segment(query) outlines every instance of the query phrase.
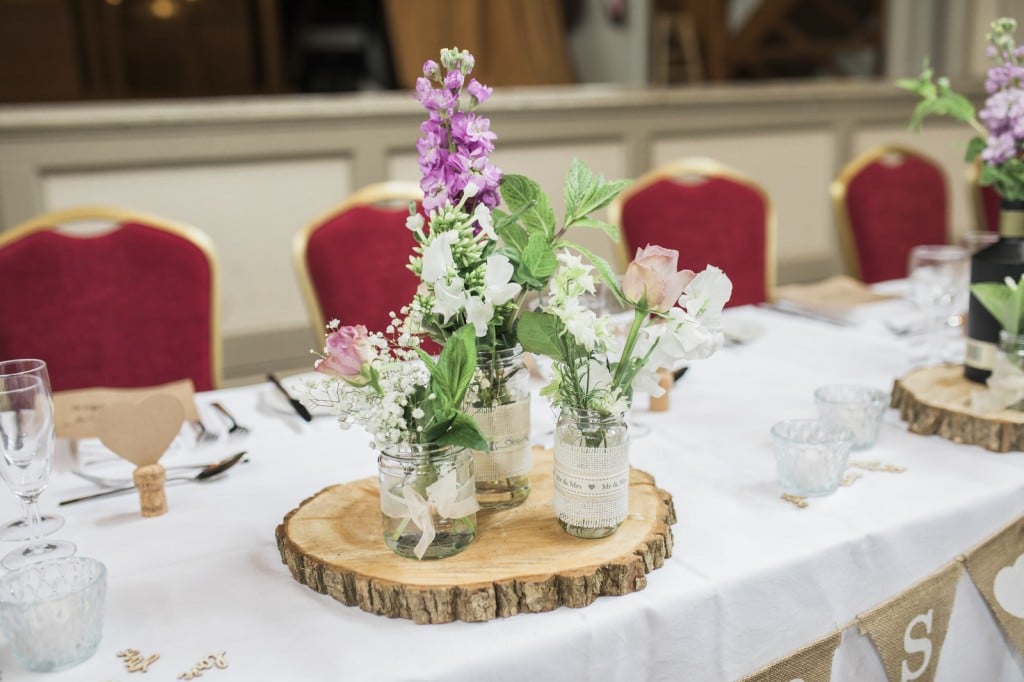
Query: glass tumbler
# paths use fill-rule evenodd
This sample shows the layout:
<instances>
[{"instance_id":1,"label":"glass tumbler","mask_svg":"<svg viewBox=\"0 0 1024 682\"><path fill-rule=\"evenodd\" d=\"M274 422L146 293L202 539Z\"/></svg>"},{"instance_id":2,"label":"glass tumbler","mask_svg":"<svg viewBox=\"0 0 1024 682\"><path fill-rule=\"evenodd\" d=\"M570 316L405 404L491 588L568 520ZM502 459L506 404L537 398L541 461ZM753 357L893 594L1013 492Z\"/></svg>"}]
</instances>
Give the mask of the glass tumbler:
<instances>
[{"instance_id":1,"label":"glass tumbler","mask_svg":"<svg viewBox=\"0 0 1024 682\"><path fill-rule=\"evenodd\" d=\"M50 672L70 668L86 660L94 654L101 640L106 590L106 568L98 561L83 556L37 562L0 576L0 622L14 656L26 669L38 672Z\"/></svg>"},{"instance_id":2,"label":"glass tumbler","mask_svg":"<svg viewBox=\"0 0 1024 682\"><path fill-rule=\"evenodd\" d=\"M827 385L819 388L813 393L821 421L849 428L854 434L853 450L863 450L872 447L877 440L884 412L889 403L889 394L867 386L849 385Z\"/></svg>"},{"instance_id":3,"label":"glass tumbler","mask_svg":"<svg viewBox=\"0 0 1024 682\"><path fill-rule=\"evenodd\" d=\"M776 423L771 429L777 466L778 479L784 492L807 497L828 495L834 492L841 483L855 435L848 428L813 419L795 419Z\"/></svg>"}]
</instances>

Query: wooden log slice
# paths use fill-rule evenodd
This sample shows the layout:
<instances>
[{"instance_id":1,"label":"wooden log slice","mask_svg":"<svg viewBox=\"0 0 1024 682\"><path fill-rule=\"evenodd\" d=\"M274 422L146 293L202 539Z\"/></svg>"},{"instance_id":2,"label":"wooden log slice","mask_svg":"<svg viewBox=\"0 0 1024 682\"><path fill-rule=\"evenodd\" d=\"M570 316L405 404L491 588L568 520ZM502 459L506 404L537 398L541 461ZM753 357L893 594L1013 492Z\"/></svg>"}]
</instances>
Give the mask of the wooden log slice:
<instances>
[{"instance_id":1,"label":"wooden log slice","mask_svg":"<svg viewBox=\"0 0 1024 682\"><path fill-rule=\"evenodd\" d=\"M671 494L657 488L651 475L634 469L630 471L629 516L614 535L594 541L576 538L562 531L552 511L552 452L535 448L531 477L532 491L526 502L515 509L477 513L478 533L476 540L459 555L440 560L419 561L398 556L383 543L377 479L370 478L325 488L288 513L275 532L282 559L296 580L337 600L375 614L410 619L417 623L478 622L525 612L544 612L563 606L584 607L603 595L623 595L644 589L648 572L661 567L672 551L673 541L670 525L676 522Z\"/></svg>"},{"instance_id":2,"label":"wooden log slice","mask_svg":"<svg viewBox=\"0 0 1024 682\"><path fill-rule=\"evenodd\" d=\"M927 435L936 434L953 442L978 445L995 452L1024 451L1024 411L1008 410L985 414L974 412L971 407L971 392L988 389L983 385L964 379L962 365L942 365L915 370L896 380L891 397L891 406L899 410L901 419L907 422L910 432Z\"/></svg>"}]
</instances>

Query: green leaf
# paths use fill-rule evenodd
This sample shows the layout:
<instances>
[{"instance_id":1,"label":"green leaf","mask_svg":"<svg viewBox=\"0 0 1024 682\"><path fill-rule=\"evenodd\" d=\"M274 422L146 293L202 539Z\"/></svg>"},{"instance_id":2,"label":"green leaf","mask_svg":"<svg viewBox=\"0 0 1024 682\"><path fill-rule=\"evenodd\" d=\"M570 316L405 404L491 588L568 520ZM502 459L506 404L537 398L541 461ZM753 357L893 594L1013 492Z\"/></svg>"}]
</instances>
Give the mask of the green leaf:
<instances>
[{"instance_id":1,"label":"green leaf","mask_svg":"<svg viewBox=\"0 0 1024 682\"><path fill-rule=\"evenodd\" d=\"M464 412L456 412L454 418L444 433L432 441L438 445L448 445L459 446L479 450L488 450L489 443L474 420Z\"/></svg>"},{"instance_id":2,"label":"green leaf","mask_svg":"<svg viewBox=\"0 0 1024 682\"><path fill-rule=\"evenodd\" d=\"M977 299L996 319L1002 328L1016 335L1019 316L1012 308L1013 292L1004 282L983 282L970 285L971 292Z\"/></svg>"},{"instance_id":3,"label":"green leaf","mask_svg":"<svg viewBox=\"0 0 1024 682\"><path fill-rule=\"evenodd\" d=\"M495 230L500 239L504 242L506 246L513 250L517 255L522 253L526 248L528 240L528 236L525 230L519 225L513 222L500 227L496 226Z\"/></svg>"},{"instance_id":4,"label":"green leaf","mask_svg":"<svg viewBox=\"0 0 1024 682\"><path fill-rule=\"evenodd\" d=\"M980 137L974 137L969 142L967 146L965 158L966 162L972 162L979 156L986 146L985 140Z\"/></svg>"},{"instance_id":5,"label":"green leaf","mask_svg":"<svg viewBox=\"0 0 1024 682\"><path fill-rule=\"evenodd\" d=\"M565 361L565 349L563 336L566 332L563 323L556 317L548 313L526 311L521 314L517 329L517 337L523 349L529 352L550 357L558 361Z\"/></svg>"},{"instance_id":6,"label":"green leaf","mask_svg":"<svg viewBox=\"0 0 1024 682\"><path fill-rule=\"evenodd\" d=\"M526 248L522 254L521 265L528 277L544 286L557 269L558 263L550 243L546 237L536 233L530 235Z\"/></svg>"},{"instance_id":7,"label":"green leaf","mask_svg":"<svg viewBox=\"0 0 1024 682\"><path fill-rule=\"evenodd\" d=\"M575 227L596 228L600 229L614 242L618 243L621 237L620 230L616 225L589 217L584 217L575 221L572 226Z\"/></svg>"},{"instance_id":8,"label":"green leaf","mask_svg":"<svg viewBox=\"0 0 1024 682\"><path fill-rule=\"evenodd\" d=\"M606 206L620 193L630 184L630 180L605 181L599 177L598 182L593 188L587 197L580 215L587 215Z\"/></svg>"},{"instance_id":9,"label":"green leaf","mask_svg":"<svg viewBox=\"0 0 1024 682\"><path fill-rule=\"evenodd\" d=\"M475 330L472 325L465 325L457 331L446 341L437 363L436 371L432 375L431 384L439 398L443 394L450 400L450 404L453 408L461 405L476 368L476 343Z\"/></svg>"},{"instance_id":10,"label":"green leaf","mask_svg":"<svg viewBox=\"0 0 1024 682\"><path fill-rule=\"evenodd\" d=\"M577 158L574 158L567 176L564 192L566 209L566 217L580 215L578 209L591 189L592 181L592 174L588 167Z\"/></svg>"},{"instance_id":11,"label":"green leaf","mask_svg":"<svg viewBox=\"0 0 1024 682\"><path fill-rule=\"evenodd\" d=\"M520 221L529 233L539 232L549 236L554 235L555 225L555 219L554 214L549 205L548 199L541 189L538 183L522 175L510 174L503 177L500 187L502 198L510 209L519 216Z\"/></svg>"}]
</instances>

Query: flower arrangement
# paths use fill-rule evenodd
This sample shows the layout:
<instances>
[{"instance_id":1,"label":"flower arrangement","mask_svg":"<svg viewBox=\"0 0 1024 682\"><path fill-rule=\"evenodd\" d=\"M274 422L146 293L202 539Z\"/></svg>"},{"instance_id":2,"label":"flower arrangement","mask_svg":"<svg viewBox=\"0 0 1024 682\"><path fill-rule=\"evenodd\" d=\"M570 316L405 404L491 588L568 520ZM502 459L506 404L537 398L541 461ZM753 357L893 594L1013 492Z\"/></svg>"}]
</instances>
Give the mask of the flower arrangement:
<instances>
[{"instance_id":1,"label":"flower arrangement","mask_svg":"<svg viewBox=\"0 0 1024 682\"><path fill-rule=\"evenodd\" d=\"M308 401L313 405L335 408L340 414L339 423L344 430L355 424L363 425L372 437L374 449L382 449L396 444L417 443L478 448L487 445L476 423L460 409L476 365L475 337L471 327L465 327L451 335L436 362L416 346L405 346L387 340L381 333L368 333L365 326L341 326L337 320L329 322L324 353L315 363L315 369L328 376L322 382L307 382Z\"/></svg>"},{"instance_id":2,"label":"flower arrangement","mask_svg":"<svg viewBox=\"0 0 1024 682\"><path fill-rule=\"evenodd\" d=\"M599 317L580 302L582 295L595 293L593 268L583 263L579 257L563 250L557 257L561 266L551 281L550 296L541 311L525 312L519 326L519 339L525 349L554 359L554 379L543 391L558 407L580 410L592 410L601 414L622 415L629 409L634 390L642 390L659 397L664 391L659 385L656 370L682 359L708 358L722 344L721 313L732 292L731 280L718 268L710 265L698 275L688 270L677 270L678 251L650 245L638 250L620 285L610 274L603 279L619 303L633 310L633 319L621 347L616 346L609 317Z\"/></svg>"},{"instance_id":3,"label":"flower arrangement","mask_svg":"<svg viewBox=\"0 0 1024 682\"><path fill-rule=\"evenodd\" d=\"M1010 17L994 20L986 37L989 43L986 54L996 62L988 71L986 81L987 98L983 109L978 114L970 101L953 91L947 78L933 79L933 70L926 64L918 79L903 79L896 82L898 86L921 96L910 123L912 129L919 129L928 115L944 115L965 122L977 132L977 136L971 139L967 146L966 161L973 161L980 156L983 163L979 181L984 186L994 185L1001 197L1013 201L1024 201L1024 105L1024 46L1017 46L1014 37L1017 22Z\"/></svg>"}]
</instances>

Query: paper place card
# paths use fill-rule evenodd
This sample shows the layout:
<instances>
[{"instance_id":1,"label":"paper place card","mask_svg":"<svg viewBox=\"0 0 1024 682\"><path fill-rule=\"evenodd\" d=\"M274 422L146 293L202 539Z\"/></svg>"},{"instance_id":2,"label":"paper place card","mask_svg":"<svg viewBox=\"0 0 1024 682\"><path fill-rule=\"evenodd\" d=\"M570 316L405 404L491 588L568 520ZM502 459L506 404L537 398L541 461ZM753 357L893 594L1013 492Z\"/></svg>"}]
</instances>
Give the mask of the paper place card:
<instances>
[{"instance_id":1,"label":"paper place card","mask_svg":"<svg viewBox=\"0 0 1024 682\"><path fill-rule=\"evenodd\" d=\"M84 389L54 393L56 437L60 438L77 439L99 437L97 415L107 406L120 403L138 404L153 395L171 395L181 403L186 421L196 421L199 416L194 400L195 388L190 378L158 386L129 389L99 388Z\"/></svg>"},{"instance_id":2,"label":"paper place card","mask_svg":"<svg viewBox=\"0 0 1024 682\"><path fill-rule=\"evenodd\" d=\"M844 275L830 277L815 284L778 286L774 298L824 310L844 311L863 304L889 300L895 297L878 293L860 281Z\"/></svg>"}]
</instances>

